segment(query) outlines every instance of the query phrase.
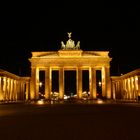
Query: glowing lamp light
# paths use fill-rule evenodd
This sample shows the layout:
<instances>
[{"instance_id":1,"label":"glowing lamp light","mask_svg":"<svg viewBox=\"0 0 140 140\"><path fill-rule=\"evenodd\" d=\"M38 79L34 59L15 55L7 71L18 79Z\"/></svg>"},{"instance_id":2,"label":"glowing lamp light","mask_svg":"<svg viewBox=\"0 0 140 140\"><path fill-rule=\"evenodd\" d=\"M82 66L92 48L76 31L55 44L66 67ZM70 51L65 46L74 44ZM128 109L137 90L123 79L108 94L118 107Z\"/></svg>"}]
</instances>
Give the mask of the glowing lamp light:
<instances>
[{"instance_id":1,"label":"glowing lamp light","mask_svg":"<svg viewBox=\"0 0 140 140\"><path fill-rule=\"evenodd\" d=\"M102 104L103 102L103 100L99 99L97 101L98 104Z\"/></svg>"},{"instance_id":2,"label":"glowing lamp light","mask_svg":"<svg viewBox=\"0 0 140 140\"><path fill-rule=\"evenodd\" d=\"M64 94L64 99L68 99L69 98L65 95Z\"/></svg>"},{"instance_id":3,"label":"glowing lamp light","mask_svg":"<svg viewBox=\"0 0 140 140\"><path fill-rule=\"evenodd\" d=\"M39 86L42 87L43 83L41 82L39 82Z\"/></svg>"},{"instance_id":4,"label":"glowing lamp light","mask_svg":"<svg viewBox=\"0 0 140 140\"><path fill-rule=\"evenodd\" d=\"M44 101L42 100L38 100L37 103L39 105L43 105L44 103Z\"/></svg>"},{"instance_id":5,"label":"glowing lamp light","mask_svg":"<svg viewBox=\"0 0 140 140\"><path fill-rule=\"evenodd\" d=\"M100 87L102 83L101 82L100 80L98 83Z\"/></svg>"}]
</instances>

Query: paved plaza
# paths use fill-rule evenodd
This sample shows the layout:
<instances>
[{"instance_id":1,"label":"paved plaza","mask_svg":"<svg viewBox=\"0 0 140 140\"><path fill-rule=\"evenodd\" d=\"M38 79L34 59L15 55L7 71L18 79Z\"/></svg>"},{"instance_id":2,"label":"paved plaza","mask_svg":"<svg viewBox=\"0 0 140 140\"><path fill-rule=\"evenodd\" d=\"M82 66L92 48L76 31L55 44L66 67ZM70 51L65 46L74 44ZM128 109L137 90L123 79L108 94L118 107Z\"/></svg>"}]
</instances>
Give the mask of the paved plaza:
<instances>
[{"instance_id":1,"label":"paved plaza","mask_svg":"<svg viewBox=\"0 0 140 140\"><path fill-rule=\"evenodd\" d=\"M49 103L42 104L34 103L18 103L0 104L0 140L60 140L140 140L140 104L138 103L98 103L100 104L94 103L83 103L85 104L77 103L54 103Z\"/></svg>"}]
</instances>

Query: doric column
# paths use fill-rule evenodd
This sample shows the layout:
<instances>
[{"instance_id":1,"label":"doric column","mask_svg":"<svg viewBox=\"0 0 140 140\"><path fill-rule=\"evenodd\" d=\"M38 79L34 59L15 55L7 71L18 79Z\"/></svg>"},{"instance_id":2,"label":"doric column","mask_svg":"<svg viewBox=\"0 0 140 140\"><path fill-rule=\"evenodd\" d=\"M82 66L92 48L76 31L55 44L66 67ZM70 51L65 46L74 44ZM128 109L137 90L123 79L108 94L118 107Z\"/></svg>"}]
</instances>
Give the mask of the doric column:
<instances>
[{"instance_id":1,"label":"doric column","mask_svg":"<svg viewBox=\"0 0 140 140\"><path fill-rule=\"evenodd\" d=\"M79 67L78 66L76 75L77 79L77 96L80 100L82 97L82 69Z\"/></svg>"},{"instance_id":2,"label":"doric column","mask_svg":"<svg viewBox=\"0 0 140 140\"><path fill-rule=\"evenodd\" d=\"M126 98L126 85L125 87L126 82L125 84L125 79L123 79L123 96L125 100Z\"/></svg>"},{"instance_id":3,"label":"doric column","mask_svg":"<svg viewBox=\"0 0 140 140\"><path fill-rule=\"evenodd\" d=\"M102 74L101 78L102 76L102 96L105 97L106 97L106 80L105 67L102 67L101 74Z\"/></svg>"},{"instance_id":4,"label":"doric column","mask_svg":"<svg viewBox=\"0 0 140 140\"><path fill-rule=\"evenodd\" d=\"M3 78L1 76L0 78L0 101L4 100L3 99L3 91L2 87L3 81L2 83Z\"/></svg>"},{"instance_id":5,"label":"doric column","mask_svg":"<svg viewBox=\"0 0 140 140\"><path fill-rule=\"evenodd\" d=\"M112 82L112 86L113 98L115 101L116 97L116 91L115 86L115 82Z\"/></svg>"},{"instance_id":6,"label":"doric column","mask_svg":"<svg viewBox=\"0 0 140 140\"><path fill-rule=\"evenodd\" d=\"M130 98L132 101L133 96L132 95L132 84L131 77L129 78L130 80L129 84L130 86Z\"/></svg>"},{"instance_id":7,"label":"doric column","mask_svg":"<svg viewBox=\"0 0 140 140\"><path fill-rule=\"evenodd\" d=\"M22 100L23 96L23 84L21 80L20 82L20 100Z\"/></svg>"},{"instance_id":8,"label":"doric column","mask_svg":"<svg viewBox=\"0 0 140 140\"><path fill-rule=\"evenodd\" d=\"M18 99L18 80L16 80L15 83L15 98L17 102Z\"/></svg>"},{"instance_id":9,"label":"doric column","mask_svg":"<svg viewBox=\"0 0 140 140\"><path fill-rule=\"evenodd\" d=\"M4 76L3 81L4 85L3 86L4 100L6 100L7 88L7 78L5 77Z\"/></svg>"},{"instance_id":10,"label":"doric column","mask_svg":"<svg viewBox=\"0 0 140 140\"><path fill-rule=\"evenodd\" d=\"M59 97L60 99L64 99L64 68L62 66L59 70Z\"/></svg>"},{"instance_id":11,"label":"doric column","mask_svg":"<svg viewBox=\"0 0 140 140\"><path fill-rule=\"evenodd\" d=\"M21 81L21 100L24 101L24 95L25 93L24 94L25 88L24 87L24 83L25 82Z\"/></svg>"},{"instance_id":12,"label":"doric column","mask_svg":"<svg viewBox=\"0 0 140 140\"><path fill-rule=\"evenodd\" d=\"M10 82L9 84L9 78L6 78L6 100L9 100L9 86Z\"/></svg>"},{"instance_id":13,"label":"doric column","mask_svg":"<svg viewBox=\"0 0 140 140\"><path fill-rule=\"evenodd\" d=\"M25 82L22 81L22 99L25 100Z\"/></svg>"},{"instance_id":14,"label":"doric column","mask_svg":"<svg viewBox=\"0 0 140 140\"><path fill-rule=\"evenodd\" d=\"M121 81L120 79L117 83L117 86L119 99L121 99L122 95L121 90Z\"/></svg>"},{"instance_id":15,"label":"doric column","mask_svg":"<svg viewBox=\"0 0 140 140\"><path fill-rule=\"evenodd\" d=\"M38 98L39 94L38 96L39 92L39 69L37 68L32 67L31 70L31 75L30 88L31 99L38 99Z\"/></svg>"},{"instance_id":16,"label":"doric column","mask_svg":"<svg viewBox=\"0 0 140 140\"><path fill-rule=\"evenodd\" d=\"M35 95L35 99L38 99L39 97L39 68L36 68L36 84L35 82L36 88Z\"/></svg>"},{"instance_id":17,"label":"doric column","mask_svg":"<svg viewBox=\"0 0 140 140\"><path fill-rule=\"evenodd\" d=\"M128 84L128 79L129 78L125 79L126 83L126 99L130 98L129 97Z\"/></svg>"},{"instance_id":18,"label":"doric column","mask_svg":"<svg viewBox=\"0 0 140 140\"><path fill-rule=\"evenodd\" d=\"M10 100L10 78L7 78L7 100Z\"/></svg>"},{"instance_id":19,"label":"doric column","mask_svg":"<svg viewBox=\"0 0 140 140\"><path fill-rule=\"evenodd\" d=\"M123 93L124 89L123 91L124 87L124 82L123 81L125 80L122 79L119 81L120 85L120 91L121 99L124 99L124 91Z\"/></svg>"},{"instance_id":20,"label":"doric column","mask_svg":"<svg viewBox=\"0 0 140 140\"><path fill-rule=\"evenodd\" d=\"M107 97L109 100L111 97L111 86L110 73L110 68L108 67L102 67L102 95L103 97Z\"/></svg>"},{"instance_id":21,"label":"doric column","mask_svg":"<svg viewBox=\"0 0 140 140\"><path fill-rule=\"evenodd\" d=\"M46 99L50 99L51 89L51 81L52 83L51 78L52 73L51 75L51 69L49 67L45 69L45 97Z\"/></svg>"},{"instance_id":22,"label":"doric column","mask_svg":"<svg viewBox=\"0 0 140 140\"><path fill-rule=\"evenodd\" d=\"M23 82L23 101L27 100L26 99L26 95L25 97L26 93L26 82Z\"/></svg>"},{"instance_id":23,"label":"doric column","mask_svg":"<svg viewBox=\"0 0 140 140\"><path fill-rule=\"evenodd\" d=\"M17 90L16 81L15 79L13 85L14 83L13 87L14 85L13 90L13 100L17 101L15 100L17 100L16 96L17 98Z\"/></svg>"},{"instance_id":24,"label":"doric column","mask_svg":"<svg viewBox=\"0 0 140 140\"><path fill-rule=\"evenodd\" d=\"M8 96L10 101L11 99L11 88L12 84L11 86L12 82L11 84L11 78L9 78L9 89Z\"/></svg>"},{"instance_id":25,"label":"doric column","mask_svg":"<svg viewBox=\"0 0 140 140\"><path fill-rule=\"evenodd\" d=\"M110 99L111 99L111 85L110 72L110 67L106 67L105 70L106 68L106 84L105 82L106 86L107 98Z\"/></svg>"},{"instance_id":26,"label":"doric column","mask_svg":"<svg viewBox=\"0 0 140 140\"><path fill-rule=\"evenodd\" d=\"M116 81L115 83L116 93L116 97L118 100L119 95L118 97L119 92L117 91L119 91L118 84L120 82Z\"/></svg>"},{"instance_id":27,"label":"doric column","mask_svg":"<svg viewBox=\"0 0 140 140\"><path fill-rule=\"evenodd\" d=\"M36 73L36 68L32 67L31 70L31 74L30 87L30 91L31 99L30 97L31 101L33 99L35 99L35 84L36 78L35 80L36 76L35 77Z\"/></svg>"},{"instance_id":28,"label":"doric column","mask_svg":"<svg viewBox=\"0 0 140 140\"><path fill-rule=\"evenodd\" d=\"M136 90L136 80L134 75L133 79L134 89L134 99L137 99Z\"/></svg>"},{"instance_id":29,"label":"doric column","mask_svg":"<svg viewBox=\"0 0 140 140\"><path fill-rule=\"evenodd\" d=\"M126 79L124 79L124 92L125 100L127 96L126 91Z\"/></svg>"},{"instance_id":30,"label":"doric column","mask_svg":"<svg viewBox=\"0 0 140 140\"><path fill-rule=\"evenodd\" d=\"M136 78L132 77L132 88L133 92L132 90L133 94L133 99L135 100L136 99L135 92L135 79Z\"/></svg>"},{"instance_id":31,"label":"doric column","mask_svg":"<svg viewBox=\"0 0 140 140\"><path fill-rule=\"evenodd\" d=\"M130 92L131 94L130 83L130 78L128 78L128 99L131 99L131 95Z\"/></svg>"},{"instance_id":32,"label":"doric column","mask_svg":"<svg viewBox=\"0 0 140 140\"><path fill-rule=\"evenodd\" d=\"M11 82L10 87L10 100L13 100L13 86L14 88L13 83L13 79L10 79L10 84Z\"/></svg>"},{"instance_id":33,"label":"doric column","mask_svg":"<svg viewBox=\"0 0 140 140\"><path fill-rule=\"evenodd\" d=\"M130 83L131 89L130 87L131 91L131 99L134 100L134 80L132 76L130 79Z\"/></svg>"},{"instance_id":34,"label":"doric column","mask_svg":"<svg viewBox=\"0 0 140 140\"><path fill-rule=\"evenodd\" d=\"M96 70L94 68L90 68L89 71L89 82L90 96L91 99L96 99L96 90L97 92L96 87Z\"/></svg>"},{"instance_id":35,"label":"doric column","mask_svg":"<svg viewBox=\"0 0 140 140\"><path fill-rule=\"evenodd\" d=\"M19 102L20 98L20 80L17 80L17 99Z\"/></svg>"},{"instance_id":36,"label":"doric column","mask_svg":"<svg viewBox=\"0 0 140 140\"><path fill-rule=\"evenodd\" d=\"M139 74L137 78L138 88L138 96L140 96L140 76Z\"/></svg>"},{"instance_id":37,"label":"doric column","mask_svg":"<svg viewBox=\"0 0 140 140\"><path fill-rule=\"evenodd\" d=\"M29 90L29 82L26 82L26 97L25 95L27 101L28 100L30 99Z\"/></svg>"}]
</instances>

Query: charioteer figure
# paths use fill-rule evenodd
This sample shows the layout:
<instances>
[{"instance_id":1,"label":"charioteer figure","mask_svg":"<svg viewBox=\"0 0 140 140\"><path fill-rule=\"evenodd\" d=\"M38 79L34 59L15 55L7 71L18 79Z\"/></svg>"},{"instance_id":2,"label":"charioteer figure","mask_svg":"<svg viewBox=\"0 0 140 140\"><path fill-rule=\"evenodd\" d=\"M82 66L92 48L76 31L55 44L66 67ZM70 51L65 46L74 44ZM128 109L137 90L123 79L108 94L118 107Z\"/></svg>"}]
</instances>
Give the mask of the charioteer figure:
<instances>
[{"instance_id":1,"label":"charioteer figure","mask_svg":"<svg viewBox=\"0 0 140 140\"><path fill-rule=\"evenodd\" d=\"M68 32L67 35L68 33L68 38L69 38L67 42L66 41L66 46L62 40L61 43L61 49L66 50L76 50L80 49L80 41L78 41L76 46L75 47L75 43L71 38L71 36L72 32Z\"/></svg>"}]
</instances>

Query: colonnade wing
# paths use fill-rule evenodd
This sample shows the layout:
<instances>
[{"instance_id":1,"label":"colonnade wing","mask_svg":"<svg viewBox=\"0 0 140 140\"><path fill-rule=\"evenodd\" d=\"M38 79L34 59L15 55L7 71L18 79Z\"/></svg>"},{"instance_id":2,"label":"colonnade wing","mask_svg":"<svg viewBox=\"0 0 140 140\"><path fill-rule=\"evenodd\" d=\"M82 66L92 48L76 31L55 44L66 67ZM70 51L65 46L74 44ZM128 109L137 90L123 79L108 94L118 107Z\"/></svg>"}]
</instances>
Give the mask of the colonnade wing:
<instances>
[{"instance_id":1,"label":"colonnade wing","mask_svg":"<svg viewBox=\"0 0 140 140\"><path fill-rule=\"evenodd\" d=\"M16 75L6 71L2 70L0 70L0 101L23 101L27 99L28 101L29 94L29 90L30 78L28 77L20 77Z\"/></svg>"}]
</instances>

